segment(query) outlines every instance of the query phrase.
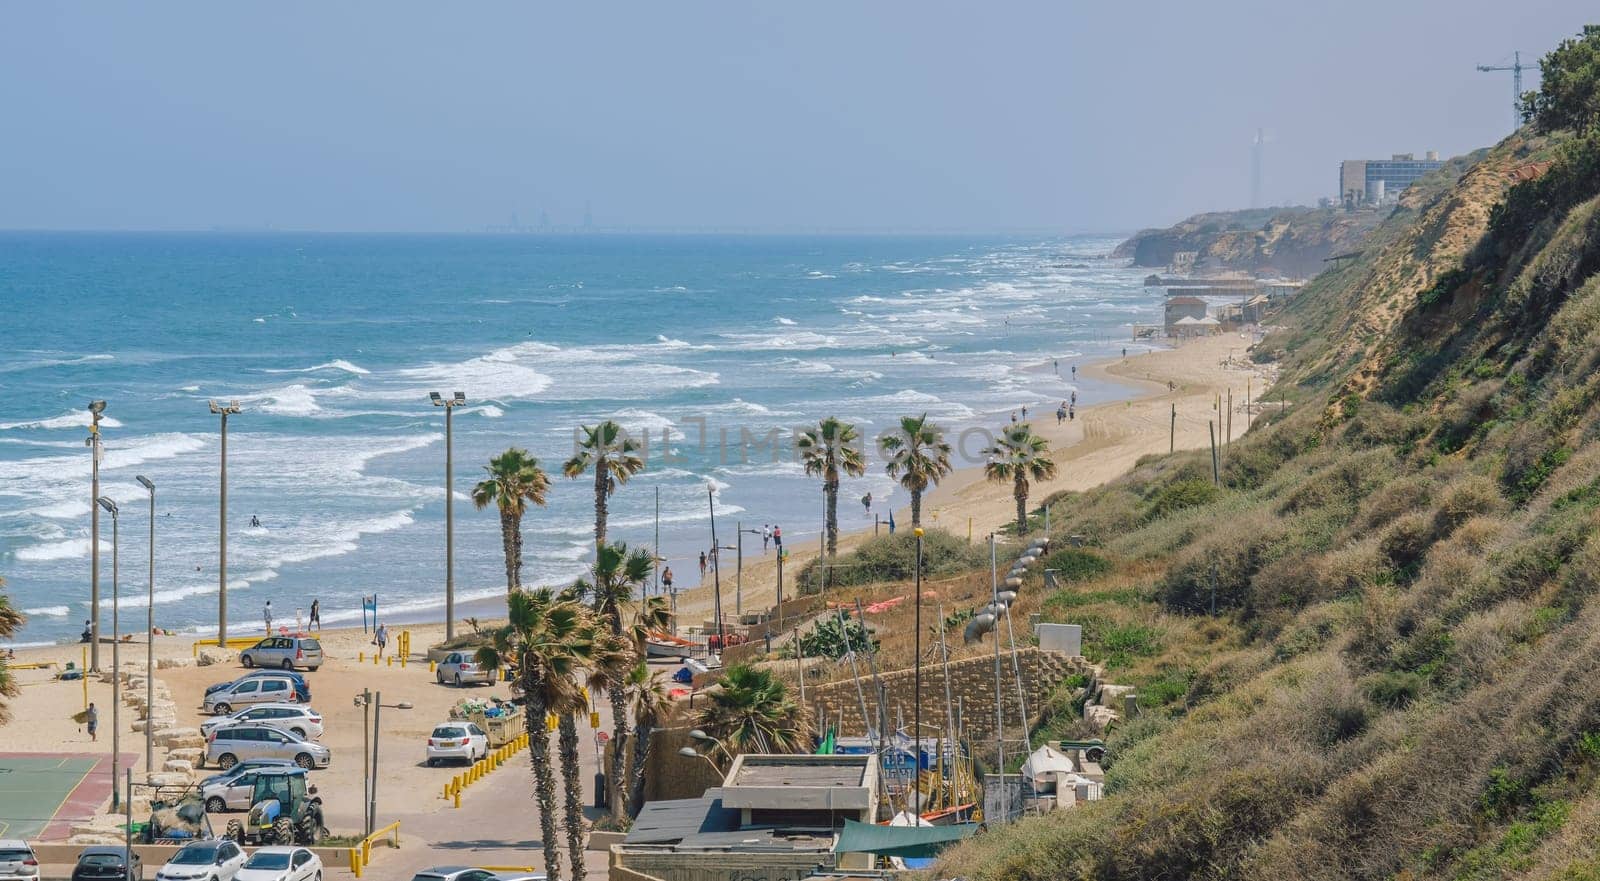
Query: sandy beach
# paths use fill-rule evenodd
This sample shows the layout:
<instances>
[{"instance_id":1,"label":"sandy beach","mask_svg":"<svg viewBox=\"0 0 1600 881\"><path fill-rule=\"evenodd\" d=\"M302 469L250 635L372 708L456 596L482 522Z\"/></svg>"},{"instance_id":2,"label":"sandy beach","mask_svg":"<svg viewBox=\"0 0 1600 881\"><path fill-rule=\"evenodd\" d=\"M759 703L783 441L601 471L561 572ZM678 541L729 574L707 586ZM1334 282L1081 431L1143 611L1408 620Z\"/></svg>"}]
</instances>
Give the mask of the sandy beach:
<instances>
[{"instance_id":1,"label":"sandy beach","mask_svg":"<svg viewBox=\"0 0 1600 881\"><path fill-rule=\"evenodd\" d=\"M1079 367L1083 373L1131 386L1131 398L1079 407L1075 420L1057 425L1053 407L1028 415L1036 430L1050 440L1061 475L1033 490L1032 503L1062 489L1083 490L1117 477L1143 455L1166 451L1170 442L1180 449L1206 447L1218 394L1234 393L1233 432L1237 435L1246 429L1245 388L1255 395L1268 388L1271 374L1244 358L1248 340L1232 335L1191 341L1178 346ZM509 696L504 684L460 690L436 684L420 654L443 637L443 623L390 619L391 633L411 632L413 661L371 664L372 638L359 628L330 630L320 634L329 660L312 678L313 704L326 718L327 733L322 739L336 754L332 768L316 773L329 804L329 825L340 832L360 825L362 711L351 700L365 688L382 692L384 704L411 703L411 708L385 710L382 721L379 774L386 812L420 822L447 807L440 790L454 771L425 767L422 746L430 730L460 697ZM101 729L96 743L73 717L84 705L81 683L53 681L51 670L18 670L21 694L11 702L12 721L0 729L13 752L111 753L111 684L92 678L87 695L101 710ZM986 482L979 467L964 467L941 483L924 505L929 525L980 538L1015 516L1010 485ZM210 666L180 666L156 671L158 680L171 693L176 726L196 727L203 718L197 705L206 685L231 679L243 672L232 656ZM746 556L741 603L746 612L767 608L775 599L774 555L762 555L757 541ZM848 548L873 531L847 481L840 502L843 547ZM712 589L703 586L678 593L679 627L691 628L711 617ZM132 760L137 780L144 776L144 735L130 729L137 712L124 706L121 716L121 752ZM81 661L81 645L18 649L16 663ZM194 650L191 637L159 637L154 655L192 664ZM497 601L458 606L460 617L496 618L504 607ZM818 549L791 544L788 571L796 572ZM723 585L724 609L733 613L734 574L725 562ZM146 650L142 642L123 646L123 663L142 665ZM896 510L897 524L909 526L909 510ZM1030 368L1049 372L1054 366L1045 362ZM165 751L156 750L156 765L164 765ZM109 645L102 650L102 663L109 667Z\"/></svg>"}]
</instances>

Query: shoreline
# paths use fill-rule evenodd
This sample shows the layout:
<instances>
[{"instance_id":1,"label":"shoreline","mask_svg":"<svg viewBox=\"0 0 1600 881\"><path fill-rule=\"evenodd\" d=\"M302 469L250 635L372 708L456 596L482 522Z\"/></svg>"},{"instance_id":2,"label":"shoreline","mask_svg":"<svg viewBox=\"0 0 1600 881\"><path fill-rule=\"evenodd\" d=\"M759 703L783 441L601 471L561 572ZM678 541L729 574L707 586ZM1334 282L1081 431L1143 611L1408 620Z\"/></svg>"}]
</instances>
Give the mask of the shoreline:
<instances>
[{"instance_id":1,"label":"shoreline","mask_svg":"<svg viewBox=\"0 0 1600 881\"><path fill-rule=\"evenodd\" d=\"M1035 432L1048 440L1059 471L1056 480L1032 487L1030 507L1059 490L1084 490L1118 477L1143 455L1166 451L1170 432L1179 450L1206 446L1208 418L1216 418L1215 395L1235 388L1235 415L1249 422L1240 394L1249 380L1258 395L1271 387L1272 368L1249 364L1242 356L1253 340L1234 334L1225 334L1146 349L1125 358L1114 356L1081 362L1078 376L1125 392L1108 401L1078 406L1076 419L1055 425L1053 406L1031 415ZM956 450L963 464L930 491L924 501L925 525L977 540L1015 517L1011 486L985 481L977 449ZM723 585L724 612L764 610L776 601L776 565L773 553L751 551L745 560L742 591L732 583ZM677 591L678 628L691 629L712 618L713 585L709 576ZM875 531L846 480L841 492L839 548L846 553ZM400 610L382 615L385 623L402 626L443 626L443 598L432 604L411 599ZM483 590L471 589L479 596L456 600L457 632L466 618L504 619L504 595L482 596ZM786 568L793 573L820 554L820 529L787 531L790 553ZM15 642L6 646L19 652L62 651L82 643ZM336 621L325 633L362 632L359 619ZM157 638L180 640L186 646L206 633L201 629ZM254 633L256 621L230 622L230 631L241 635ZM909 525L909 502L892 510L897 526ZM1049 359L1025 365L1028 372L1053 373L1053 364ZM1168 403L1178 406L1176 426L1168 426ZM722 573L730 582L738 577L731 568ZM951 437L953 447L970 432ZM732 523L724 521L722 531L732 530ZM292 612L281 623L293 621Z\"/></svg>"}]
</instances>

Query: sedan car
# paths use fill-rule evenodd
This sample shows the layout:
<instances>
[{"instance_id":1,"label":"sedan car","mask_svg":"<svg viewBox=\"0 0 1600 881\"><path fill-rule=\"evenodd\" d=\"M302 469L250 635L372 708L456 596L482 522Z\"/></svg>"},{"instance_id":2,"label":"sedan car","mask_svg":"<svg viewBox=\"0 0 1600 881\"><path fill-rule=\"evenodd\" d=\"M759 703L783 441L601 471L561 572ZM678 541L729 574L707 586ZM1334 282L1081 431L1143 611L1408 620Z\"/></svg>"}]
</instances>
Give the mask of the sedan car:
<instances>
[{"instance_id":1,"label":"sedan car","mask_svg":"<svg viewBox=\"0 0 1600 881\"><path fill-rule=\"evenodd\" d=\"M240 655L240 663L246 667L280 668L286 670L301 668L314 672L323 664L323 651L318 639L306 637L272 636L261 640L255 645L243 650Z\"/></svg>"},{"instance_id":2,"label":"sedan car","mask_svg":"<svg viewBox=\"0 0 1600 881\"><path fill-rule=\"evenodd\" d=\"M226 770L243 760L258 758L290 759L301 768L310 769L327 767L331 761L331 752L326 746L297 737L290 733L257 723L246 723L216 730L210 735L204 760Z\"/></svg>"},{"instance_id":3,"label":"sedan car","mask_svg":"<svg viewBox=\"0 0 1600 881\"><path fill-rule=\"evenodd\" d=\"M235 881L316 881L322 877L323 864L318 856L305 847L287 846L269 846L259 848L252 854L235 877Z\"/></svg>"},{"instance_id":4,"label":"sedan car","mask_svg":"<svg viewBox=\"0 0 1600 881\"><path fill-rule=\"evenodd\" d=\"M295 763L290 759L249 759L240 761L223 773L208 776L202 779L199 784L202 790L206 787L234 778L248 771L264 767L292 767Z\"/></svg>"},{"instance_id":5,"label":"sedan car","mask_svg":"<svg viewBox=\"0 0 1600 881\"><path fill-rule=\"evenodd\" d=\"M132 852L131 866L124 860L128 851L122 846L97 845L85 848L81 853L71 875L72 881L104 881L109 878L121 881L143 881L143 868L139 853Z\"/></svg>"},{"instance_id":6,"label":"sedan car","mask_svg":"<svg viewBox=\"0 0 1600 881\"><path fill-rule=\"evenodd\" d=\"M470 683L488 684L493 682L493 672L475 661L472 656L462 652L453 652L436 666L436 681L440 684L448 683L460 686Z\"/></svg>"},{"instance_id":7,"label":"sedan car","mask_svg":"<svg viewBox=\"0 0 1600 881\"><path fill-rule=\"evenodd\" d=\"M0 839L0 878L13 879L20 881L33 881L39 877L39 863L34 852L26 842L20 839Z\"/></svg>"},{"instance_id":8,"label":"sedan car","mask_svg":"<svg viewBox=\"0 0 1600 881\"><path fill-rule=\"evenodd\" d=\"M434 766L445 760L459 760L469 764L486 755L488 751L487 735L475 724L468 722L449 722L436 725L427 742L427 765Z\"/></svg>"},{"instance_id":9,"label":"sedan car","mask_svg":"<svg viewBox=\"0 0 1600 881\"><path fill-rule=\"evenodd\" d=\"M200 733L208 736L212 730L244 722L257 722L288 731L304 739L319 739L324 732L321 715L311 708L300 704L261 704L237 711L227 717L214 717L201 722Z\"/></svg>"},{"instance_id":10,"label":"sedan car","mask_svg":"<svg viewBox=\"0 0 1600 881\"><path fill-rule=\"evenodd\" d=\"M422 870L413 876L412 881L497 881L496 873L486 869L464 866L442 866Z\"/></svg>"},{"instance_id":11,"label":"sedan car","mask_svg":"<svg viewBox=\"0 0 1600 881\"><path fill-rule=\"evenodd\" d=\"M238 844L228 839L212 839L192 842L182 847L156 874L157 881L234 881L245 861L244 852Z\"/></svg>"}]
</instances>

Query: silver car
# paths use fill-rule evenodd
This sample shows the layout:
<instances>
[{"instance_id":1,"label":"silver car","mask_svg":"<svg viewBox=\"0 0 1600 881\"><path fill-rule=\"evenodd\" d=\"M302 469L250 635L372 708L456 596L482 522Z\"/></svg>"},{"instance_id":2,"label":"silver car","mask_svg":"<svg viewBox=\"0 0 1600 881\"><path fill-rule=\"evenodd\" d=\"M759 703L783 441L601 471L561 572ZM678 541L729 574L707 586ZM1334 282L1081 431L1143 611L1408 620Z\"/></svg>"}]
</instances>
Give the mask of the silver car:
<instances>
[{"instance_id":1,"label":"silver car","mask_svg":"<svg viewBox=\"0 0 1600 881\"><path fill-rule=\"evenodd\" d=\"M493 672L479 664L468 654L461 652L453 652L436 666L436 681L441 684L450 683L459 686L469 683L480 683L487 684L493 682Z\"/></svg>"},{"instance_id":2,"label":"silver car","mask_svg":"<svg viewBox=\"0 0 1600 881\"><path fill-rule=\"evenodd\" d=\"M0 839L0 878L28 879L32 881L39 878L40 870L39 863L30 846L22 839Z\"/></svg>"},{"instance_id":3,"label":"silver car","mask_svg":"<svg viewBox=\"0 0 1600 881\"><path fill-rule=\"evenodd\" d=\"M326 768L331 763L331 752L326 746L297 737L291 733L258 723L247 724L217 729L209 736L204 760L225 770L242 760L260 758L290 759L302 769Z\"/></svg>"},{"instance_id":4,"label":"silver car","mask_svg":"<svg viewBox=\"0 0 1600 881\"><path fill-rule=\"evenodd\" d=\"M211 715L225 715L240 707L270 703L296 703L297 692L294 681L284 676L248 676L220 689L205 695L203 709Z\"/></svg>"},{"instance_id":5,"label":"silver car","mask_svg":"<svg viewBox=\"0 0 1600 881\"><path fill-rule=\"evenodd\" d=\"M314 672L323 664L323 651L317 638L279 636L264 638L255 645L243 650L240 655L240 663L247 668L254 667L292 669L303 668Z\"/></svg>"},{"instance_id":6,"label":"silver car","mask_svg":"<svg viewBox=\"0 0 1600 881\"><path fill-rule=\"evenodd\" d=\"M262 704L237 711L230 715L213 717L202 722L200 728L201 735L209 735L212 730L242 723L262 723L294 734L304 739L315 740L320 738L324 732L322 716L316 711L308 706L300 704Z\"/></svg>"}]
</instances>

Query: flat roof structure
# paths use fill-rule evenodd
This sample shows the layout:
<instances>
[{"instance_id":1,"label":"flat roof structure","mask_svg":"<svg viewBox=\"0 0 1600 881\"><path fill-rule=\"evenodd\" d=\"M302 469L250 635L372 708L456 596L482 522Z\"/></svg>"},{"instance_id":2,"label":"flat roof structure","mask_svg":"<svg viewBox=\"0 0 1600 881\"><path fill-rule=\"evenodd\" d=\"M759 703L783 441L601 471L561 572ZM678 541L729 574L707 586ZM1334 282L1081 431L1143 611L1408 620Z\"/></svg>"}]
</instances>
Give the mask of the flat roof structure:
<instances>
[{"instance_id":1,"label":"flat roof structure","mask_svg":"<svg viewBox=\"0 0 1600 881\"><path fill-rule=\"evenodd\" d=\"M721 791L723 807L742 810L864 810L873 807L877 778L876 757L869 755L815 755L743 754L736 758L724 781Z\"/></svg>"}]
</instances>

